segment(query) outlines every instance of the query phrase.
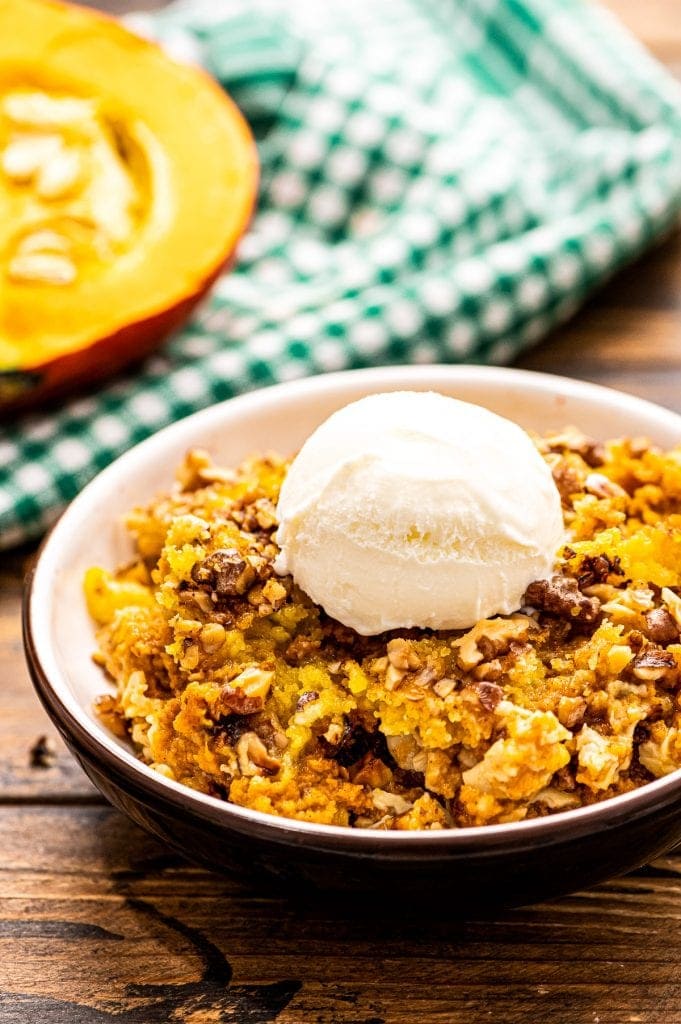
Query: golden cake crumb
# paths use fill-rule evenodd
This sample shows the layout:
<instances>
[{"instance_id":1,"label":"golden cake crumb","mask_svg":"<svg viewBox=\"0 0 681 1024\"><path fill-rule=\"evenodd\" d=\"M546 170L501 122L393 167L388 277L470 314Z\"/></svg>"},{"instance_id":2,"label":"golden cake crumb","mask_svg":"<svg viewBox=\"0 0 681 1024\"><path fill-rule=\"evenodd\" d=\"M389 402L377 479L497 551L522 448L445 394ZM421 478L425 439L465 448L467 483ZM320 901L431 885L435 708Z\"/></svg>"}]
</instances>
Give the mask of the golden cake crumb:
<instances>
[{"instance_id":1,"label":"golden cake crumb","mask_svg":"<svg viewBox=\"0 0 681 1024\"><path fill-rule=\"evenodd\" d=\"M681 447L666 453L638 438L598 444L572 428L535 440L561 492L568 543L557 555L553 578L530 584L518 614L480 621L467 631L400 630L366 638L326 616L290 579L274 573L277 498L289 463L273 455L252 458L234 470L214 466L204 451L189 452L171 492L128 516L128 526L136 545L136 560L114 573L95 566L85 575L88 608L98 628L96 658L116 686L96 703L103 723L130 741L139 757L160 773L200 791L266 813L313 822L379 829L437 829L520 820L586 805L626 791L681 767L681 709L678 696L681 662Z\"/></svg>"}]
</instances>

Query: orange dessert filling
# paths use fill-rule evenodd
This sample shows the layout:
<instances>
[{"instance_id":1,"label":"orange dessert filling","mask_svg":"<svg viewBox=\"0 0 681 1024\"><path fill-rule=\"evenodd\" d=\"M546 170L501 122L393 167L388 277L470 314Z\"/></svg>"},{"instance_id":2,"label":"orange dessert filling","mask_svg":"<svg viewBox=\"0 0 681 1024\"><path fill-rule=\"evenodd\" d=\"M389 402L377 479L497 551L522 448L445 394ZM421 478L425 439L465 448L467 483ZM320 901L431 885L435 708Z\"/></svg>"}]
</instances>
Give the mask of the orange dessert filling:
<instances>
[{"instance_id":1,"label":"orange dessert filling","mask_svg":"<svg viewBox=\"0 0 681 1024\"><path fill-rule=\"evenodd\" d=\"M134 561L114 573L92 567L84 581L88 605L97 627L98 659L114 686L96 704L100 718L157 772L202 792L265 813L314 822L377 829L441 829L515 821L584 806L627 791L681 767L681 448L665 453L647 442L628 439L599 444L571 429L535 440L561 494L567 542L557 554L552 577L529 584L519 612L482 620L466 631L411 629L364 637L332 619L287 577L275 573L278 494L290 463L276 456L253 457L234 470L215 466L204 451L190 451L169 493L129 514L127 524L137 548Z\"/></svg>"}]
</instances>

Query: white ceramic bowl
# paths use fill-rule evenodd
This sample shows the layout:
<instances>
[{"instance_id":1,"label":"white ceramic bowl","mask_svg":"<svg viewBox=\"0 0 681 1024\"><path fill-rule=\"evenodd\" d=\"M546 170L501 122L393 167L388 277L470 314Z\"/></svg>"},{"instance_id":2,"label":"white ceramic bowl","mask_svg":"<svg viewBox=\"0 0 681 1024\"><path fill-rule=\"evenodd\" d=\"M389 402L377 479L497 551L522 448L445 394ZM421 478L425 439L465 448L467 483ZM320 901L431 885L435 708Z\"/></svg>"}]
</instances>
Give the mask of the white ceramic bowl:
<instances>
[{"instance_id":1,"label":"white ceramic bowl","mask_svg":"<svg viewBox=\"0 0 681 1024\"><path fill-rule=\"evenodd\" d=\"M84 570L94 564L115 568L132 550L120 521L133 505L145 502L170 484L175 468L189 447L206 447L220 464L233 465L251 452L275 449L283 454L294 453L311 431L335 409L372 392L403 389L434 390L477 403L539 432L572 424L597 438L645 434L666 447L681 441L681 416L631 396L578 381L510 369L461 366L387 367L328 375L264 389L206 409L159 432L118 459L83 490L62 516L42 549L30 587L25 613L28 659L37 688L52 717L96 784L138 821L190 856L225 867L248 861L291 877L312 879L317 884L380 888L379 878L419 878L418 865L445 872L479 896L484 887L492 900L500 899L499 871L515 871L510 902L553 893L635 866L681 837L681 824L671 827L671 805L680 821L681 772L605 803L528 822L438 833L381 833L292 822L237 808L169 781L139 762L125 745L106 730L92 712L93 699L107 688L100 671L91 660L95 635L81 594ZM569 863L564 846L579 837L592 839L593 852L576 875L568 870L558 882L532 857L521 872L517 858L519 850L554 848L565 865ZM648 821L656 804L658 827L630 833L616 857L598 841L598 836L633 819ZM488 870L496 858L496 883ZM220 856L209 836L219 839Z\"/></svg>"}]
</instances>

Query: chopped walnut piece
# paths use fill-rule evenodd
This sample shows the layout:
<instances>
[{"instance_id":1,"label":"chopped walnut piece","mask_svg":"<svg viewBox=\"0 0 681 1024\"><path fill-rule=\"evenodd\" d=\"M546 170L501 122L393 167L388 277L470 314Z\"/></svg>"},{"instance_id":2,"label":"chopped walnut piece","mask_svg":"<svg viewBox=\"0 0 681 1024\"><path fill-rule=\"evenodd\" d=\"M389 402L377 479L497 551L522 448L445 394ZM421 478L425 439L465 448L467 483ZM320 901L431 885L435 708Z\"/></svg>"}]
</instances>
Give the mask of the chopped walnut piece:
<instances>
[{"instance_id":1,"label":"chopped walnut piece","mask_svg":"<svg viewBox=\"0 0 681 1024\"><path fill-rule=\"evenodd\" d=\"M261 529L266 530L274 528L278 524L276 509L273 503L268 498L260 498L255 501L254 506L255 517L258 525Z\"/></svg>"},{"instance_id":2,"label":"chopped walnut piece","mask_svg":"<svg viewBox=\"0 0 681 1024\"><path fill-rule=\"evenodd\" d=\"M679 629L675 621L670 614L665 608L655 608L645 613L646 630L645 631L650 640L661 646L666 646L672 643L678 643L680 636Z\"/></svg>"},{"instance_id":3,"label":"chopped walnut piece","mask_svg":"<svg viewBox=\"0 0 681 1024\"><path fill-rule=\"evenodd\" d=\"M387 736L386 739L388 749L399 768L408 771L416 770L414 760L422 749L414 737L409 735L398 735L396 736Z\"/></svg>"},{"instance_id":4,"label":"chopped walnut piece","mask_svg":"<svg viewBox=\"0 0 681 1024\"><path fill-rule=\"evenodd\" d=\"M395 815L399 815L404 814L412 808L413 804L402 796L388 792L382 789L375 789L371 795L372 803L377 810Z\"/></svg>"},{"instance_id":5,"label":"chopped walnut piece","mask_svg":"<svg viewBox=\"0 0 681 1024\"><path fill-rule=\"evenodd\" d=\"M473 669L473 675L476 680L486 680L493 681L500 678L502 674L502 667L499 659L494 658L488 662L484 662Z\"/></svg>"},{"instance_id":6,"label":"chopped walnut piece","mask_svg":"<svg viewBox=\"0 0 681 1024\"><path fill-rule=\"evenodd\" d=\"M397 668L393 665L389 664L386 671L384 683L387 689L392 691L400 684L407 674L406 671Z\"/></svg>"},{"instance_id":7,"label":"chopped walnut piece","mask_svg":"<svg viewBox=\"0 0 681 1024\"><path fill-rule=\"evenodd\" d=\"M623 576L619 557L610 559L605 553L593 556L585 556L580 563L577 578L579 586L582 589L607 582L609 575Z\"/></svg>"},{"instance_id":8,"label":"chopped walnut piece","mask_svg":"<svg viewBox=\"0 0 681 1024\"><path fill-rule=\"evenodd\" d=\"M264 701L268 695L274 678L274 672L264 669L258 665L253 665L245 668L236 678L231 681L233 686L238 687L249 696L254 697L259 697Z\"/></svg>"},{"instance_id":9,"label":"chopped walnut piece","mask_svg":"<svg viewBox=\"0 0 681 1024\"><path fill-rule=\"evenodd\" d=\"M472 684L472 688L475 692L482 707L488 711L494 711L497 706L503 697L503 690L500 686L493 682L484 680L480 680Z\"/></svg>"},{"instance_id":10,"label":"chopped walnut piece","mask_svg":"<svg viewBox=\"0 0 681 1024\"><path fill-rule=\"evenodd\" d=\"M343 726L337 722L333 722L332 721L323 735L323 739L332 746L340 746L343 735Z\"/></svg>"},{"instance_id":11,"label":"chopped walnut piece","mask_svg":"<svg viewBox=\"0 0 681 1024\"><path fill-rule=\"evenodd\" d=\"M567 506L572 495L582 491L582 477L576 468L568 463L565 458L555 455L551 457L547 457L552 473L553 479L559 492L563 504Z\"/></svg>"},{"instance_id":12,"label":"chopped walnut piece","mask_svg":"<svg viewBox=\"0 0 681 1024\"><path fill-rule=\"evenodd\" d=\"M208 622L201 629L199 639L202 647L206 653L214 653L222 647L226 638L226 630L221 624L214 622Z\"/></svg>"},{"instance_id":13,"label":"chopped walnut piece","mask_svg":"<svg viewBox=\"0 0 681 1024\"><path fill-rule=\"evenodd\" d=\"M443 678L433 684L433 690L439 697L444 698L448 696L456 687L456 680L449 678Z\"/></svg>"},{"instance_id":14,"label":"chopped walnut piece","mask_svg":"<svg viewBox=\"0 0 681 1024\"><path fill-rule=\"evenodd\" d=\"M240 773L244 776L267 775L275 774L281 766L279 761L275 758L271 757L265 745L255 732L245 732L237 742L236 750Z\"/></svg>"},{"instance_id":15,"label":"chopped walnut piece","mask_svg":"<svg viewBox=\"0 0 681 1024\"><path fill-rule=\"evenodd\" d=\"M351 774L352 781L358 785L366 785L373 789L385 787L390 781L392 777L392 772L385 763L370 752L362 758L357 767Z\"/></svg>"},{"instance_id":16,"label":"chopped walnut piece","mask_svg":"<svg viewBox=\"0 0 681 1024\"><path fill-rule=\"evenodd\" d=\"M319 693L316 691L304 691L298 698L296 702L296 711L300 711L308 704L317 701L319 698Z\"/></svg>"},{"instance_id":17,"label":"chopped walnut piece","mask_svg":"<svg viewBox=\"0 0 681 1024\"><path fill-rule=\"evenodd\" d=\"M607 737L585 724L576 737L575 744L578 761L577 781L589 787L592 791L607 790L617 779L620 771L627 768L630 751L625 737Z\"/></svg>"},{"instance_id":18,"label":"chopped walnut piece","mask_svg":"<svg viewBox=\"0 0 681 1024\"><path fill-rule=\"evenodd\" d=\"M669 681L678 675L678 666L672 653L650 643L636 655L632 664L632 670L635 677L644 681L658 681L663 679Z\"/></svg>"},{"instance_id":19,"label":"chopped walnut piece","mask_svg":"<svg viewBox=\"0 0 681 1024\"><path fill-rule=\"evenodd\" d=\"M425 688L427 687L437 679L437 673L435 669L427 665L414 676L412 682L414 686Z\"/></svg>"},{"instance_id":20,"label":"chopped walnut piece","mask_svg":"<svg viewBox=\"0 0 681 1024\"><path fill-rule=\"evenodd\" d=\"M599 498L621 497L626 496L626 491L620 486L601 473L592 473L587 476L585 483L585 490L589 493Z\"/></svg>"},{"instance_id":21,"label":"chopped walnut piece","mask_svg":"<svg viewBox=\"0 0 681 1024\"><path fill-rule=\"evenodd\" d=\"M300 634L291 641L286 648L284 655L287 661L292 664L299 664L307 657L315 652L319 649L320 643L317 638L308 637L304 634Z\"/></svg>"},{"instance_id":22,"label":"chopped walnut piece","mask_svg":"<svg viewBox=\"0 0 681 1024\"><path fill-rule=\"evenodd\" d=\"M421 661L410 642L401 638L396 638L388 642L387 647L387 654L390 664L397 669L404 672L421 668Z\"/></svg>"},{"instance_id":23,"label":"chopped walnut piece","mask_svg":"<svg viewBox=\"0 0 681 1024\"><path fill-rule=\"evenodd\" d=\"M458 659L462 669L471 670L487 658L508 652L512 641L525 641L530 626L534 624L532 619L523 615L517 615L510 618L488 619L482 620L461 637L451 643L458 651Z\"/></svg>"},{"instance_id":24,"label":"chopped walnut piece","mask_svg":"<svg viewBox=\"0 0 681 1024\"><path fill-rule=\"evenodd\" d=\"M549 436L539 445L546 450L555 451L567 450L579 454L586 464L593 468L600 466L605 460L606 451L602 443L598 442L584 434L577 428L573 426L568 426L563 431Z\"/></svg>"},{"instance_id":25,"label":"chopped walnut piece","mask_svg":"<svg viewBox=\"0 0 681 1024\"><path fill-rule=\"evenodd\" d=\"M677 770L681 765L681 736L677 727L668 727L662 722L653 723L650 737L639 746L639 758L642 765L653 775L658 778Z\"/></svg>"},{"instance_id":26,"label":"chopped walnut piece","mask_svg":"<svg viewBox=\"0 0 681 1024\"><path fill-rule=\"evenodd\" d=\"M544 612L564 619L570 622L591 623L595 621L600 611L600 601L595 597L587 597L580 591L576 580L559 575L554 575L548 580L539 580L530 584L525 593L523 602Z\"/></svg>"},{"instance_id":27,"label":"chopped walnut piece","mask_svg":"<svg viewBox=\"0 0 681 1024\"><path fill-rule=\"evenodd\" d=\"M204 586L219 599L229 596L242 595L254 580L256 575L254 569L239 553L236 549L221 549L214 552L193 567L191 575L194 582L199 586Z\"/></svg>"},{"instance_id":28,"label":"chopped walnut piece","mask_svg":"<svg viewBox=\"0 0 681 1024\"><path fill-rule=\"evenodd\" d=\"M286 599L287 595L286 587L281 583L274 579L270 579L263 585L263 596L265 600L275 611L280 608Z\"/></svg>"},{"instance_id":29,"label":"chopped walnut piece","mask_svg":"<svg viewBox=\"0 0 681 1024\"><path fill-rule=\"evenodd\" d=\"M240 714L245 715L252 714L262 709L269 692L275 672L262 670L259 666L249 666L241 672L238 676L222 686L218 697L213 706L214 713L218 715Z\"/></svg>"},{"instance_id":30,"label":"chopped walnut piece","mask_svg":"<svg viewBox=\"0 0 681 1024\"><path fill-rule=\"evenodd\" d=\"M261 710L264 702L261 697L249 695L242 690L234 687L228 683L221 685L218 697L212 704L213 714L217 717L232 715L248 715L253 714Z\"/></svg>"}]
</instances>

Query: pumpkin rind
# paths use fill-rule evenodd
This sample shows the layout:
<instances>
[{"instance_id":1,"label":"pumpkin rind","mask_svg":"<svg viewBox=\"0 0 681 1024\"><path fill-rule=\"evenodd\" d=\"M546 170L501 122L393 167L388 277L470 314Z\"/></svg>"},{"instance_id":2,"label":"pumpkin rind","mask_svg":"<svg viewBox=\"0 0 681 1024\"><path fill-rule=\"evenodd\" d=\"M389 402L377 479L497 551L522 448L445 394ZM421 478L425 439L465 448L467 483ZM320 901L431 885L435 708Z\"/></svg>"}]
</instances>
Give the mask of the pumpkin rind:
<instances>
[{"instance_id":1,"label":"pumpkin rind","mask_svg":"<svg viewBox=\"0 0 681 1024\"><path fill-rule=\"evenodd\" d=\"M92 99L105 131L121 131L120 158L137 190L135 210L142 211L118 252L83 264L85 269L65 285L13 279L7 269L18 234L0 234L0 377L0 412L9 413L113 372L150 351L169 331L180 325L232 255L250 217L257 187L257 160L253 138L240 113L222 89L201 70L173 62L157 46L134 35L106 16L51 0L0 0L0 97L7 104L23 94ZM28 131L53 131L13 125L5 149ZM28 222L30 231L46 238L53 224ZM38 200L39 210L52 210L52 200ZM28 186L17 186L20 203Z\"/></svg>"}]
</instances>

